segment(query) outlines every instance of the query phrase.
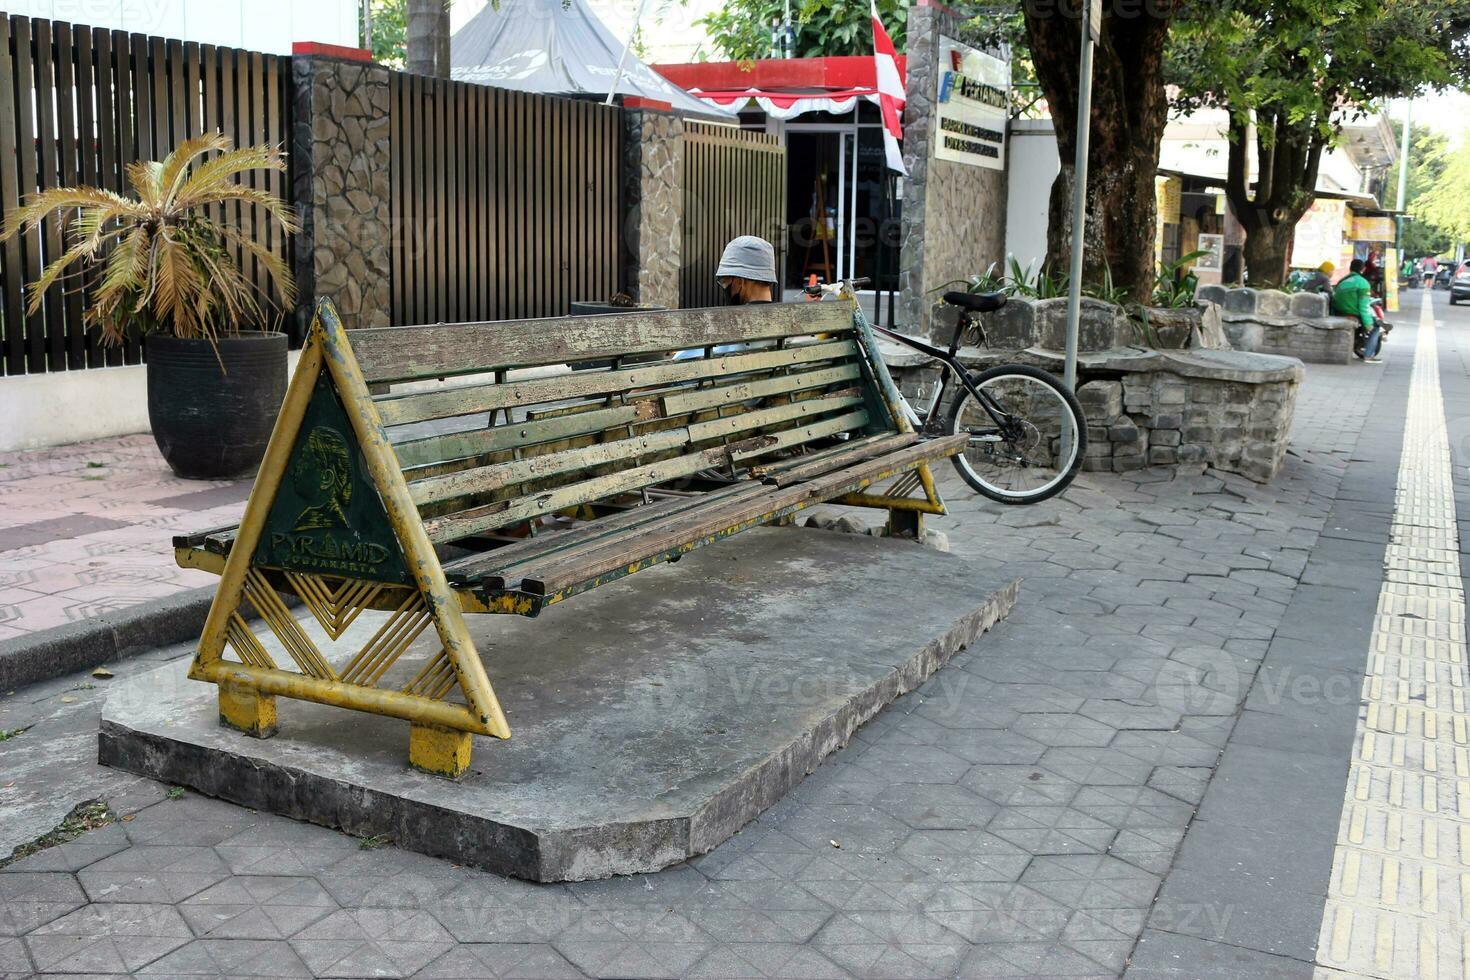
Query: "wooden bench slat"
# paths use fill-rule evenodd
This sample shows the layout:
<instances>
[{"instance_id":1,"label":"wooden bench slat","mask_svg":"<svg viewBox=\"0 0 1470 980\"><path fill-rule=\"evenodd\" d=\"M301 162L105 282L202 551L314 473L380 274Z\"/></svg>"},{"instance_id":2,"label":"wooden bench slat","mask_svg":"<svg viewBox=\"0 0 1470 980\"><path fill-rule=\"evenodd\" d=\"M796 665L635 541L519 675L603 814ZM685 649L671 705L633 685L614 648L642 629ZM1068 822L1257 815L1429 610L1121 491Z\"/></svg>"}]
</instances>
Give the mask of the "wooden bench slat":
<instances>
[{"instance_id":1,"label":"wooden bench slat","mask_svg":"<svg viewBox=\"0 0 1470 980\"><path fill-rule=\"evenodd\" d=\"M856 388L781 405L740 413L689 425L688 430L691 442L697 443L773 425L777 425L839 409L863 404L864 400Z\"/></svg>"},{"instance_id":2,"label":"wooden bench slat","mask_svg":"<svg viewBox=\"0 0 1470 980\"><path fill-rule=\"evenodd\" d=\"M394 451L402 468L406 469L485 455L518 447L524 448L574 437L594 434L638 421L641 412L637 406L629 405L504 424L425 437L394 445ZM647 416L650 410L646 407L642 413Z\"/></svg>"},{"instance_id":3,"label":"wooden bench slat","mask_svg":"<svg viewBox=\"0 0 1470 980\"><path fill-rule=\"evenodd\" d=\"M363 329L352 331L352 345L366 381L371 384L453 376L492 370L537 366L851 330L851 313L846 304L763 304L750 306L547 319Z\"/></svg>"},{"instance_id":4,"label":"wooden bench slat","mask_svg":"<svg viewBox=\"0 0 1470 980\"><path fill-rule=\"evenodd\" d=\"M731 447L731 460L738 464L753 458L784 449L794 448L809 442L847 432L861 431L868 423L869 417L865 408L857 411L814 422L808 425L751 438Z\"/></svg>"},{"instance_id":5,"label":"wooden bench slat","mask_svg":"<svg viewBox=\"0 0 1470 980\"><path fill-rule=\"evenodd\" d=\"M821 370L788 374L762 379L687 391L661 397L665 415L669 416L776 395L804 391L846 381L860 380L863 374L857 364L849 364Z\"/></svg>"},{"instance_id":6,"label":"wooden bench slat","mask_svg":"<svg viewBox=\"0 0 1470 980\"><path fill-rule=\"evenodd\" d=\"M856 342L849 339L798 345L784 348L682 361L662 362L622 369L570 372L546 378L468 385L455 388L380 396L374 400L381 419L387 427L460 415L476 414L549 402L597 396L831 360L856 357L860 352Z\"/></svg>"},{"instance_id":7,"label":"wooden bench slat","mask_svg":"<svg viewBox=\"0 0 1470 980\"><path fill-rule=\"evenodd\" d=\"M500 501L428 520L424 524L430 540L436 543L454 540L486 530L564 509L613 495L692 475L704 469L718 468L729 457L724 447L715 447L618 472L512 500Z\"/></svg>"},{"instance_id":8,"label":"wooden bench slat","mask_svg":"<svg viewBox=\"0 0 1470 980\"><path fill-rule=\"evenodd\" d=\"M721 488L686 496L668 498L629 509L617 514L579 523L565 530L548 531L495 550L458 559L444 566L449 579L459 585L482 583L488 588L500 588L504 581L498 577L502 570L515 567L519 563L587 544L674 514L692 510L729 497L750 495L761 491L761 485L753 481L740 481Z\"/></svg>"},{"instance_id":9,"label":"wooden bench slat","mask_svg":"<svg viewBox=\"0 0 1470 980\"><path fill-rule=\"evenodd\" d=\"M478 506L424 521L431 542L440 543L611 496L728 465L732 461L756 457L815 437L821 431L820 424L752 438L738 444L718 446L516 498ZM717 421L738 423L700 439L733 434L770 424L762 412L750 412ZM862 410L823 420L832 433L860 428L867 423L867 412ZM858 395L809 401L817 406L806 412L812 414L862 402ZM794 403L781 409L791 409L807 403Z\"/></svg>"},{"instance_id":10,"label":"wooden bench slat","mask_svg":"<svg viewBox=\"0 0 1470 980\"><path fill-rule=\"evenodd\" d=\"M608 574L627 565L655 557L681 545L779 511L815 497L827 498L883 473L911 466L946 454L952 445L963 445L969 437L963 434L936 440L916 443L825 475L818 480L770 489L769 493L723 501L680 514L583 548L567 550L544 563L522 562L517 575L504 575L508 585L518 576L520 588L546 596Z\"/></svg>"},{"instance_id":11,"label":"wooden bench slat","mask_svg":"<svg viewBox=\"0 0 1470 980\"><path fill-rule=\"evenodd\" d=\"M443 502L491 491L527 481L571 473L608 463L678 449L842 410L862 404L860 394L843 392L735 414L697 424L528 458L479 466L413 483L409 488L417 505ZM717 466L758 455L816 437L797 432L783 441L778 433L759 436L749 445L732 447ZM562 506L570 506L604 497L589 486L589 496L568 499ZM830 432L843 431L858 420L855 416ZM513 513L519 513L519 497L505 505ZM556 488L558 493L583 484L575 483ZM540 497L548 491L540 489L526 496ZM493 513L483 508L471 508L472 512ZM601 477L582 483L596 484Z\"/></svg>"},{"instance_id":12,"label":"wooden bench slat","mask_svg":"<svg viewBox=\"0 0 1470 980\"><path fill-rule=\"evenodd\" d=\"M681 447L689 443L688 428L680 428L553 453L478 467L410 483L410 493L415 503L420 506L500 489L530 480L552 477Z\"/></svg>"},{"instance_id":13,"label":"wooden bench slat","mask_svg":"<svg viewBox=\"0 0 1470 980\"><path fill-rule=\"evenodd\" d=\"M915 432L876 437L872 440L842 446L813 458L808 457L778 468L758 468L753 476L772 486L785 486L804 481L882 454L895 451L917 442L919 437Z\"/></svg>"},{"instance_id":14,"label":"wooden bench slat","mask_svg":"<svg viewBox=\"0 0 1470 980\"><path fill-rule=\"evenodd\" d=\"M525 448L620 428L660 416L673 417L775 394L794 394L861 378L859 366L852 364L814 371L793 373L740 384L694 389L668 396L640 395L631 404L420 437L393 445L400 464L405 470L434 464L432 476L474 465L472 458L517 447ZM471 460L463 466L452 466L454 460Z\"/></svg>"}]
</instances>

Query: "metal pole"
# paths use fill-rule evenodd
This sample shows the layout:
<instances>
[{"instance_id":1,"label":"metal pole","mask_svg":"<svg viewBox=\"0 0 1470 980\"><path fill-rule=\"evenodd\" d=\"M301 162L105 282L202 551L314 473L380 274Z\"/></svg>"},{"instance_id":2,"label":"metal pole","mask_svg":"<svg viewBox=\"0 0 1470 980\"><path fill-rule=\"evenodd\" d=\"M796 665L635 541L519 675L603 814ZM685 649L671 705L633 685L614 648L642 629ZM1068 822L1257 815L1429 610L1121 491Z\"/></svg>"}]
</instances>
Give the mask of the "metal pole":
<instances>
[{"instance_id":1,"label":"metal pole","mask_svg":"<svg viewBox=\"0 0 1470 980\"><path fill-rule=\"evenodd\" d=\"M1072 247L1068 301L1068 320L1065 355L1064 382L1070 391L1076 388L1076 366L1084 253L1085 205L1088 171L1093 63L1093 42L1086 8L1080 8L1081 52L1077 117L1072 224Z\"/></svg>"},{"instance_id":2,"label":"metal pole","mask_svg":"<svg viewBox=\"0 0 1470 980\"><path fill-rule=\"evenodd\" d=\"M363 35L363 42L362 47L370 51L373 47L372 25L371 0L362 0L361 9L362 7Z\"/></svg>"},{"instance_id":3,"label":"metal pole","mask_svg":"<svg viewBox=\"0 0 1470 980\"><path fill-rule=\"evenodd\" d=\"M858 216L857 212L858 194L858 156L859 142L858 107L861 103L855 99L853 126L851 171L849 193L848 255L849 277L857 278L857 234Z\"/></svg>"},{"instance_id":4,"label":"metal pole","mask_svg":"<svg viewBox=\"0 0 1470 980\"><path fill-rule=\"evenodd\" d=\"M611 106L625 72L625 66L631 47L634 38L640 25L648 0L640 0L630 32L621 54L616 73L604 104Z\"/></svg>"},{"instance_id":5,"label":"metal pole","mask_svg":"<svg viewBox=\"0 0 1470 980\"><path fill-rule=\"evenodd\" d=\"M1405 207L1410 149L1410 137L1412 118L1413 98L1407 103L1401 139L1400 156L1400 168L1397 192L1396 239L1395 243L1400 261L1403 261L1403 238L1404 218L1403 211Z\"/></svg>"}]
</instances>

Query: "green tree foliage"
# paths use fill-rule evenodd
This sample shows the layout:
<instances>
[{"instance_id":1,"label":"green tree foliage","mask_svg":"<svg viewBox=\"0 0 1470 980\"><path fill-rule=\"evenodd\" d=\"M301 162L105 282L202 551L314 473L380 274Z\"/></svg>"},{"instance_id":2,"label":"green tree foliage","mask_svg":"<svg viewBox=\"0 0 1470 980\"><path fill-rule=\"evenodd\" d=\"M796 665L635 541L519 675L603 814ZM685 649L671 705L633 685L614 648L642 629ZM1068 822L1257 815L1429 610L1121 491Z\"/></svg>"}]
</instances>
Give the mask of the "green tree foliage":
<instances>
[{"instance_id":1,"label":"green tree foliage","mask_svg":"<svg viewBox=\"0 0 1470 980\"><path fill-rule=\"evenodd\" d=\"M1426 246L1418 251L1439 253L1448 250L1456 243L1470 241L1470 139L1463 139L1452 151L1443 137L1427 134L1416 145L1437 140L1437 145L1431 145L1417 175L1424 185L1410 198L1407 206L1414 219L1406 227L1421 236ZM1416 174L1411 170L1411 181Z\"/></svg>"},{"instance_id":2,"label":"green tree foliage","mask_svg":"<svg viewBox=\"0 0 1470 980\"><path fill-rule=\"evenodd\" d=\"M792 0L791 5L796 35L796 57L871 55L874 50L869 0ZM725 59L738 61L772 58L772 24L785 18L786 0L729 0L723 8L696 21L705 28L716 51ZM877 4L883 24L899 53L904 52L907 0L878 0Z\"/></svg>"},{"instance_id":3,"label":"green tree foliage","mask_svg":"<svg viewBox=\"0 0 1470 980\"><path fill-rule=\"evenodd\" d=\"M1282 282L1296 222L1312 204L1322 154L1332 145L1341 122L1369 110L1382 100L1470 81L1470 2L1462 0L1217 0L1185 6L1175 27L1170 50L1169 78L1179 86L1178 108L1217 106L1229 110L1231 142L1226 190L1234 211L1247 231L1245 257L1250 281L1271 286ZM1248 167L1252 123L1258 164L1253 174Z\"/></svg>"},{"instance_id":4,"label":"green tree foliage","mask_svg":"<svg viewBox=\"0 0 1470 980\"><path fill-rule=\"evenodd\" d=\"M1453 235L1429 220L1418 210L1417 204L1431 188L1436 187L1444 178L1446 162L1451 152L1447 138L1434 130L1416 127L1411 135L1405 206L1411 217L1403 223L1402 254L1412 256L1443 253L1454 246ZM1396 146L1402 142L1402 122L1391 120ZM1396 170L1390 182L1390 191L1386 203L1396 202L1397 174Z\"/></svg>"},{"instance_id":5,"label":"green tree foliage","mask_svg":"<svg viewBox=\"0 0 1470 980\"><path fill-rule=\"evenodd\" d=\"M401 70L405 64L406 54L406 0L371 0L371 44L374 60L389 67Z\"/></svg>"}]
</instances>

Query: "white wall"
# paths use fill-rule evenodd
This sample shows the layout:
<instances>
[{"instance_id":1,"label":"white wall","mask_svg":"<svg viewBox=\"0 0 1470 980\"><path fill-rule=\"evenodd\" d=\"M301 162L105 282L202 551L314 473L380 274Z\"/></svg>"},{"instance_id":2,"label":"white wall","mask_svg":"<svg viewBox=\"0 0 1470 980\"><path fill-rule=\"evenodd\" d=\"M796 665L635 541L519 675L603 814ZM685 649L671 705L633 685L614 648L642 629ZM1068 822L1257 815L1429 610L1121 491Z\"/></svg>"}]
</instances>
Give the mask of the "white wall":
<instances>
[{"instance_id":1,"label":"white wall","mask_svg":"<svg viewBox=\"0 0 1470 980\"><path fill-rule=\"evenodd\" d=\"M1008 259L1015 258L1022 268L1039 269L1045 260L1048 222L1048 206L1051 187L1060 169L1056 137L1050 119L1012 120L1009 130L1008 167L1009 172L1005 246Z\"/></svg>"},{"instance_id":2,"label":"white wall","mask_svg":"<svg viewBox=\"0 0 1470 980\"><path fill-rule=\"evenodd\" d=\"M0 417L8 420L0 429L0 451L35 449L98 438L149 431L146 398L146 369L140 365L37 374L0 379Z\"/></svg>"},{"instance_id":3,"label":"white wall","mask_svg":"<svg viewBox=\"0 0 1470 980\"><path fill-rule=\"evenodd\" d=\"M358 47L360 0L12 0L4 5L6 12L67 22L240 48L274 54L290 54L293 42L308 41Z\"/></svg>"},{"instance_id":4,"label":"white wall","mask_svg":"<svg viewBox=\"0 0 1470 980\"><path fill-rule=\"evenodd\" d=\"M6 420L0 428L0 452L43 448L95 439L150 431L147 408L146 366L130 365L0 378L0 417ZM294 373L301 352L293 350L288 357L289 370Z\"/></svg>"}]
</instances>

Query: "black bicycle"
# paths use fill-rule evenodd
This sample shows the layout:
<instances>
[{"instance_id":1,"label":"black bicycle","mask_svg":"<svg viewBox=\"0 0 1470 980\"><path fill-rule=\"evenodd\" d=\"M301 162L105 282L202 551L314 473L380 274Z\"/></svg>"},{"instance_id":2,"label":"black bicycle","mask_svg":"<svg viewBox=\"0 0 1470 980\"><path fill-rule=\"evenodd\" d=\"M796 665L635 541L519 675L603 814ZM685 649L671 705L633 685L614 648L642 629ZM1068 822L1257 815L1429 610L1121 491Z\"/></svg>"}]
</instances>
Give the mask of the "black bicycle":
<instances>
[{"instance_id":1,"label":"black bicycle","mask_svg":"<svg viewBox=\"0 0 1470 980\"><path fill-rule=\"evenodd\" d=\"M967 336L983 342L984 336L978 315L1001 309L1008 299L1002 292L971 294L954 290L943 295L944 302L960 309L955 330L947 350L868 322L855 301L854 312L871 330L939 362L945 367L925 409L921 413L899 396L913 426L921 435L930 437L963 433L971 435L966 451L952 458L962 478L979 493L1005 504L1032 504L1059 494L1074 480L1086 452L1086 422L1078 400L1059 378L1039 368L1015 363L970 373L956 356ZM807 286L806 293L814 298L836 296L852 299L865 279ZM947 402L946 396L957 382L959 389Z\"/></svg>"}]
</instances>

